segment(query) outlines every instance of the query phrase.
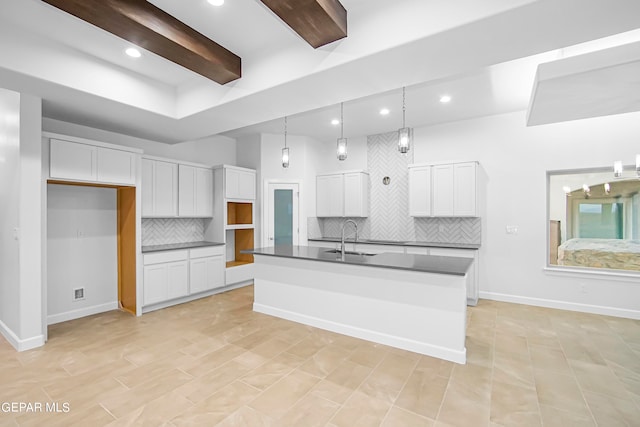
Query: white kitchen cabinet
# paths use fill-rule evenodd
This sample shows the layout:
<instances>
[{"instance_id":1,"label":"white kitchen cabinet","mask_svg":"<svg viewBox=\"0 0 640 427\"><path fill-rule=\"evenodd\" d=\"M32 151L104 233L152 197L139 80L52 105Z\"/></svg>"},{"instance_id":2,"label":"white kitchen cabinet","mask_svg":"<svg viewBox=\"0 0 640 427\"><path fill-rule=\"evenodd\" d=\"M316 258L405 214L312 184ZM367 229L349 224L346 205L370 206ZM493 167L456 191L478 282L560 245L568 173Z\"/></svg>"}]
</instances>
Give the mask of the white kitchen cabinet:
<instances>
[{"instance_id":1,"label":"white kitchen cabinet","mask_svg":"<svg viewBox=\"0 0 640 427\"><path fill-rule=\"evenodd\" d=\"M316 180L316 215L319 217L339 217L343 216L344 208L344 193L343 174L335 174L333 175L326 175L318 176Z\"/></svg>"},{"instance_id":2,"label":"white kitchen cabinet","mask_svg":"<svg viewBox=\"0 0 640 427\"><path fill-rule=\"evenodd\" d=\"M424 166L410 166L408 174L409 184L409 216L420 217L431 216L431 166L422 165Z\"/></svg>"},{"instance_id":3,"label":"white kitchen cabinet","mask_svg":"<svg viewBox=\"0 0 640 427\"><path fill-rule=\"evenodd\" d=\"M97 181L97 147L91 145L55 139L50 139L50 178L70 179L81 181Z\"/></svg>"},{"instance_id":4,"label":"white kitchen cabinet","mask_svg":"<svg viewBox=\"0 0 640 427\"><path fill-rule=\"evenodd\" d=\"M225 285L225 270L224 257L225 247L222 245L198 248L147 253L143 254L143 305L149 308L154 309L184 301L192 295L215 289Z\"/></svg>"},{"instance_id":5,"label":"white kitchen cabinet","mask_svg":"<svg viewBox=\"0 0 640 427\"><path fill-rule=\"evenodd\" d=\"M189 288L188 265L186 260L182 261L167 263L167 275L168 279L167 288L167 299L173 299L185 296L189 294Z\"/></svg>"},{"instance_id":6,"label":"white kitchen cabinet","mask_svg":"<svg viewBox=\"0 0 640 427\"><path fill-rule=\"evenodd\" d=\"M478 217L477 162L464 162L460 163L429 165L409 165L409 215L416 217Z\"/></svg>"},{"instance_id":7,"label":"white kitchen cabinet","mask_svg":"<svg viewBox=\"0 0 640 427\"><path fill-rule=\"evenodd\" d=\"M135 169L136 154L130 151L107 148L89 144L62 140L51 138L50 143L50 178L56 179L113 184L135 185L136 178Z\"/></svg>"},{"instance_id":8,"label":"white kitchen cabinet","mask_svg":"<svg viewBox=\"0 0 640 427\"><path fill-rule=\"evenodd\" d=\"M470 258L474 260L473 264L469 267L469 285L467 288L467 304L474 306L477 304L479 296L479 250L469 249L445 248L429 248L429 254L433 256L444 256L453 257Z\"/></svg>"},{"instance_id":9,"label":"white kitchen cabinet","mask_svg":"<svg viewBox=\"0 0 640 427\"><path fill-rule=\"evenodd\" d=\"M224 276L225 270L225 262L222 247L212 247L210 248L190 249L190 280L189 287L190 294L193 294L225 286L225 280Z\"/></svg>"},{"instance_id":10,"label":"white kitchen cabinet","mask_svg":"<svg viewBox=\"0 0 640 427\"><path fill-rule=\"evenodd\" d=\"M367 217L369 214L369 175L361 172L356 172L354 173L348 173L344 174L344 217Z\"/></svg>"},{"instance_id":11,"label":"white kitchen cabinet","mask_svg":"<svg viewBox=\"0 0 640 427\"><path fill-rule=\"evenodd\" d=\"M213 217L213 171L210 169L180 164L179 166L178 215L181 217Z\"/></svg>"},{"instance_id":12,"label":"white kitchen cabinet","mask_svg":"<svg viewBox=\"0 0 640 427\"><path fill-rule=\"evenodd\" d=\"M143 273L143 304L147 306L163 302L188 295L188 274L187 267L188 251L183 250L179 251L170 251L147 254L143 255L143 262L144 266Z\"/></svg>"},{"instance_id":13,"label":"white kitchen cabinet","mask_svg":"<svg viewBox=\"0 0 640 427\"><path fill-rule=\"evenodd\" d=\"M169 162L142 158L142 217L176 217L178 214L178 164Z\"/></svg>"},{"instance_id":14,"label":"white kitchen cabinet","mask_svg":"<svg viewBox=\"0 0 640 427\"><path fill-rule=\"evenodd\" d=\"M225 176L225 196L227 199L231 199L254 200L256 193L256 172L253 170L242 168L225 166L224 170Z\"/></svg>"},{"instance_id":15,"label":"white kitchen cabinet","mask_svg":"<svg viewBox=\"0 0 640 427\"><path fill-rule=\"evenodd\" d=\"M365 172L358 171L356 172L349 172L332 174L318 175L316 179L316 216L321 217L367 217L369 214L369 175Z\"/></svg>"},{"instance_id":16,"label":"white kitchen cabinet","mask_svg":"<svg viewBox=\"0 0 640 427\"><path fill-rule=\"evenodd\" d=\"M477 203L477 162L467 162L465 163L458 163L454 164L453 182L454 184L453 192L454 198L454 206L453 208L455 216L464 216L473 217L478 216Z\"/></svg>"},{"instance_id":17,"label":"white kitchen cabinet","mask_svg":"<svg viewBox=\"0 0 640 427\"><path fill-rule=\"evenodd\" d=\"M432 216L442 216L449 217L454 216L454 197L453 192L454 188L453 179L454 173L453 175L454 168L452 164L446 164L444 165L434 165L432 168L432 177L433 181L432 188L432 203L433 201L432 212Z\"/></svg>"},{"instance_id":18,"label":"white kitchen cabinet","mask_svg":"<svg viewBox=\"0 0 640 427\"><path fill-rule=\"evenodd\" d=\"M155 265L145 266L143 271L144 277L143 302L145 306L167 300L167 285L168 281L167 268L167 264Z\"/></svg>"},{"instance_id":19,"label":"white kitchen cabinet","mask_svg":"<svg viewBox=\"0 0 640 427\"><path fill-rule=\"evenodd\" d=\"M125 151L109 149L110 148L97 147L97 181L109 183L119 183L135 185L136 176L135 175L135 162L136 158L134 153Z\"/></svg>"}]
</instances>

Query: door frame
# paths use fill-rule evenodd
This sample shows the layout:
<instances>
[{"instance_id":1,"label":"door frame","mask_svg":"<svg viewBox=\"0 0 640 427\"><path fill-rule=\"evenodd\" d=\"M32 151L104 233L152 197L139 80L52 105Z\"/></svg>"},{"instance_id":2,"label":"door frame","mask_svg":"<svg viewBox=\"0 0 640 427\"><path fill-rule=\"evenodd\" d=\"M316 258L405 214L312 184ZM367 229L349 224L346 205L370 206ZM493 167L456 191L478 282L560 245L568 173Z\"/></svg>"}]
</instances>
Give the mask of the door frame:
<instances>
[{"instance_id":1,"label":"door frame","mask_svg":"<svg viewBox=\"0 0 640 427\"><path fill-rule=\"evenodd\" d=\"M261 246L265 247L269 245L269 214L271 207L269 204L270 197L269 190L269 185L275 184L278 185L298 185L298 243L299 245L301 242L301 230L306 230L306 224L304 227L301 223L301 218L304 218L303 190L303 186L301 180L264 179L263 182L263 209L261 213L262 219L261 221L262 225L262 242Z\"/></svg>"}]
</instances>

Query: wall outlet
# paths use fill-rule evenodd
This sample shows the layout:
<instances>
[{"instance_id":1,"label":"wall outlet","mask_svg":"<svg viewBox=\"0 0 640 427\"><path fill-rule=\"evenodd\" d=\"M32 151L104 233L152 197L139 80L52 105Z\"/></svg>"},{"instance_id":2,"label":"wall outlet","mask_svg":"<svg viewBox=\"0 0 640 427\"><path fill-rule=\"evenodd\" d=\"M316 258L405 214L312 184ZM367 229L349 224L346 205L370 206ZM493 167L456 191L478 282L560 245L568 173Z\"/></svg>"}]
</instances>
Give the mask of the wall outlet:
<instances>
[{"instance_id":1,"label":"wall outlet","mask_svg":"<svg viewBox=\"0 0 640 427\"><path fill-rule=\"evenodd\" d=\"M84 300L85 298L85 292L84 294L85 288L83 287L79 288L74 288L73 291L73 301L75 301Z\"/></svg>"},{"instance_id":2,"label":"wall outlet","mask_svg":"<svg viewBox=\"0 0 640 427\"><path fill-rule=\"evenodd\" d=\"M506 228L506 233L509 234L515 235L518 234L518 226L514 225L507 225Z\"/></svg>"},{"instance_id":3,"label":"wall outlet","mask_svg":"<svg viewBox=\"0 0 640 427\"><path fill-rule=\"evenodd\" d=\"M586 285L584 283L580 283L580 291L582 294L586 294L588 293Z\"/></svg>"},{"instance_id":4,"label":"wall outlet","mask_svg":"<svg viewBox=\"0 0 640 427\"><path fill-rule=\"evenodd\" d=\"M438 225L438 232L441 233L445 233L446 231L446 227L443 225Z\"/></svg>"}]
</instances>

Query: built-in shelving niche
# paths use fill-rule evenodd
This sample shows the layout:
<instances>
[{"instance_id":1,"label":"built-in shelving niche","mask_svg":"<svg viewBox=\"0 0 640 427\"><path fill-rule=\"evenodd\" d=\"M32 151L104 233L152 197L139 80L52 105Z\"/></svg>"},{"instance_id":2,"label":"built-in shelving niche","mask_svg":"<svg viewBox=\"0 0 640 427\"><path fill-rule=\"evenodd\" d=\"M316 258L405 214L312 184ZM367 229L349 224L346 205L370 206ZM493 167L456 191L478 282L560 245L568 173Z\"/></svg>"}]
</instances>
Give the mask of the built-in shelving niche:
<instances>
[{"instance_id":1,"label":"built-in shelving niche","mask_svg":"<svg viewBox=\"0 0 640 427\"><path fill-rule=\"evenodd\" d=\"M253 226L253 203L231 202L227 202L227 226L242 225L248 225Z\"/></svg>"},{"instance_id":2,"label":"built-in shelving niche","mask_svg":"<svg viewBox=\"0 0 640 427\"><path fill-rule=\"evenodd\" d=\"M226 268L253 263L253 254L242 254L240 250L254 249L253 203L239 202L227 202L227 218L226 231L227 257Z\"/></svg>"}]
</instances>

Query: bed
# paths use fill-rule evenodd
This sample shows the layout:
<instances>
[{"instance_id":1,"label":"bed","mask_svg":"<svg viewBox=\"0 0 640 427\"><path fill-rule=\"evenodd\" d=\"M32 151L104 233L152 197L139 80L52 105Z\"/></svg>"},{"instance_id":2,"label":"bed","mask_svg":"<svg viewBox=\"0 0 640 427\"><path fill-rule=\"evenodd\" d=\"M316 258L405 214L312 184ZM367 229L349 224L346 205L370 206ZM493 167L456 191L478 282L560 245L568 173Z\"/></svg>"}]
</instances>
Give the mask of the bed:
<instances>
[{"instance_id":1,"label":"bed","mask_svg":"<svg viewBox=\"0 0 640 427\"><path fill-rule=\"evenodd\" d=\"M591 238L575 238L567 241L558 247L558 265L598 268L631 270L640 271L640 240L603 239Z\"/></svg>"}]
</instances>

